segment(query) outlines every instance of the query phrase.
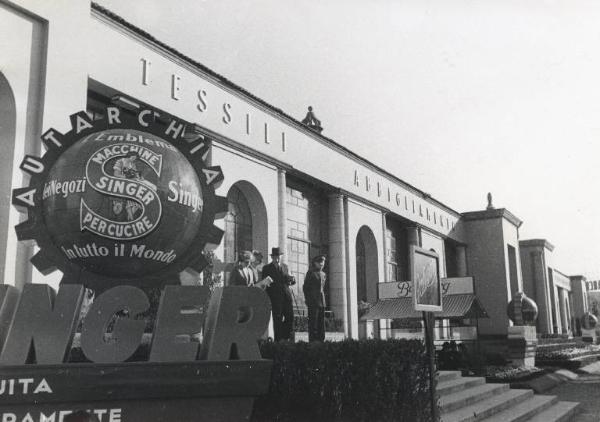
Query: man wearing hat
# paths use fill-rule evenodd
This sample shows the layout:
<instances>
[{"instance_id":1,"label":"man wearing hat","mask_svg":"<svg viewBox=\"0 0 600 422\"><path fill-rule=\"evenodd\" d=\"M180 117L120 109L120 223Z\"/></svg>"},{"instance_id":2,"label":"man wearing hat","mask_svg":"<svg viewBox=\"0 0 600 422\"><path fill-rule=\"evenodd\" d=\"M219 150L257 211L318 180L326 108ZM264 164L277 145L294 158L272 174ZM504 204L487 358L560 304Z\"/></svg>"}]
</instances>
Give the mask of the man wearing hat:
<instances>
[{"instance_id":1,"label":"man wearing hat","mask_svg":"<svg viewBox=\"0 0 600 422\"><path fill-rule=\"evenodd\" d=\"M309 342L318 341L324 341L325 337L325 327L324 322L325 300L324 288L326 276L323 270L326 259L324 255L317 255L312 260L312 268L307 272L303 286L303 291L308 312L308 332Z\"/></svg>"},{"instance_id":2,"label":"man wearing hat","mask_svg":"<svg viewBox=\"0 0 600 422\"><path fill-rule=\"evenodd\" d=\"M262 276L271 278L272 282L266 289L271 301L274 327L274 337L275 341L292 339L293 319L293 300L289 285L295 284L295 279L289 275L288 267L280 261L282 253L279 247L273 247L271 255L272 262L263 267L262 272Z\"/></svg>"}]
</instances>

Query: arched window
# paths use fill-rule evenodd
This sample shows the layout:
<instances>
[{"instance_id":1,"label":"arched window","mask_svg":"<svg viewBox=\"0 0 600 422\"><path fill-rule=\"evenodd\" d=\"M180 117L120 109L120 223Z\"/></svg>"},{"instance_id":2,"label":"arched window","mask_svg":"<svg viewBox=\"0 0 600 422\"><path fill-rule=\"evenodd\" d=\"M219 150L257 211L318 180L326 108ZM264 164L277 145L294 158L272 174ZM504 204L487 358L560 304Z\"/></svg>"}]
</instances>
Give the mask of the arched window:
<instances>
[{"instance_id":1,"label":"arched window","mask_svg":"<svg viewBox=\"0 0 600 422\"><path fill-rule=\"evenodd\" d=\"M227 195L228 201L228 212L225 218L224 251L224 263L231 263L236 262L238 253L243 250L252 250L252 217L248 202L242 191L237 186L232 186Z\"/></svg>"},{"instance_id":2,"label":"arched window","mask_svg":"<svg viewBox=\"0 0 600 422\"><path fill-rule=\"evenodd\" d=\"M366 258L366 250L364 241L362 236L358 234L356 241L356 260L357 282L357 297L358 301L368 302L367 297L367 281Z\"/></svg>"},{"instance_id":3,"label":"arched window","mask_svg":"<svg viewBox=\"0 0 600 422\"><path fill-rule=\"evenodd\" d=\"M371 229L366 226L362 226L357 233L355 245L356 247L356 287L358 314L359 318L368 310L369 306L374 304L378 299L377 285L379 280L377 242ZM380 336L378 321L359 321L358 335L361 339Z\"/></svg>"}]
</instances>

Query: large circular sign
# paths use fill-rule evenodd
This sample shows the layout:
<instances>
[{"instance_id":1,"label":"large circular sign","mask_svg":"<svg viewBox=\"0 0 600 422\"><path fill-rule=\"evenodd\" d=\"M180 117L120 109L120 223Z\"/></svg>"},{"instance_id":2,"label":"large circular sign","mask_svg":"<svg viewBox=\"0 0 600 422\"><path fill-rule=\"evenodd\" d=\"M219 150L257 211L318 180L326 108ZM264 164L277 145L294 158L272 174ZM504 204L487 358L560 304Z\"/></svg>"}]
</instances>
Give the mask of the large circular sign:
<instances>
[{"instance_id":1,"label":"large circular sign","mask_svg":"<svg viewBox=\"0 0 600 422\"><path fill-rule=\"evenodd\" d=\"M91 122L82 112L72 116L73 130L64 135L50 129L42 138L49 149L42 159L26 156L21 168L32 175L30 187L14 190L12 203L28 210L30 219L17 227L18 237L35 239L42 250L32 261L42 272L58 267L72 280L86 284L86 279L142 281L167 277L189 267L199 271L205 265L201 253L207 243L220 243L222 231L213 226L214 218L226 211L226 200L215 195L214 188L223 178L219 167L206 167L204 160L209 147L207 139L201 136L185 136L185 124L176 120L166 124L154 121L156 113L145 110L132 119L114 107L107 109L105 120Z\"/></svg>"},{"instance_id":2,"label":"large circular sign","mask_svg":"<svg viewBox=\"0 0 600 422\"><path fill-rule=\"evenodd\" d=\"M68 259L97 273L115 277L135 277L154 273L170 264L187 249L195 237L200 226L203 205L202 186L192 166L179 150L161 138L136 130L111 129L91 134L71 146L56 162L49 171L43 190L44 221L54 243Z\"/></svg>"}]
</instances>

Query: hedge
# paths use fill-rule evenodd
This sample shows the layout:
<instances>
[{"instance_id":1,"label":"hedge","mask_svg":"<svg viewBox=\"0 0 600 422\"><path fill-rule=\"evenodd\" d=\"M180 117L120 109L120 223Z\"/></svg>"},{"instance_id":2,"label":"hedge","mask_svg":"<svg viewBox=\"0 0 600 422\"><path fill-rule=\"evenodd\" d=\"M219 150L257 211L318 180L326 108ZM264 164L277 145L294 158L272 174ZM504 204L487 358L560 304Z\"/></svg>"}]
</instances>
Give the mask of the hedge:
<instances>
[{"instance_id":1,"label":"hedge","mask_svg":"<svg viewBox=\"0 0 600 422\"><path fill-rule=\"evenodd\" d=\"M540 367L547 367L567 369L573 371L575 371L583 367L588 365L599 361L600 357L599 355L588 355L575 358L568 360L548 360L536 359L536 365Z\"/></svg>"},{"instance_id":2,"label":"hedge","mask_svg":"<svg viewBox=\"0 0 600 422\"><path fill-rule=\"evenodd\" d=\"M542 334L538 334L538 338L541 344L542 343L549 341L555 342L566 341L572 341L572 340L569 336L569 334L549 333L540 333Z\"/></svg>"},{"instance_id":3,"label":"hedge","mask_svg":"<svg viewBox=\"0 0 600 422\"><path fill-rule=\"evenodd\" d=\"M430 409L430 395L427 362L423 343L418 340L370 340L315 343L261 342L261 352L264 358L273 360L273 364L269 394L256 399L252 418L253 422L280 421L290 422L303 421L408 421L415 422L432 420Z\"/></svg>"},{"instance_id":4,"label":"hedge","mask_svg":"<svg viewBox=\"0 0 600 422\"><path fill-rule=\"evenodd\" d=\"M343 320L326 316L324 319L325 329L326 332L343 332ZM308 332L308 317L303 315L295 315L294 317L293 330L296 332Z\"/></svg>"},{"instance_id":5,"label":"hedge","mask_svg":"<svg viewBox=\"0 0 600 422\"><path fill-rule=\"evenodd\" d=\"M510 383L512 388L513 383L521 383L534 379L552 371L548 369L544 369L536 367L514 366L489 366L485 368L485 374L486 382L491 383Z\"/></svg>"},{"instance_id":6,"label":"hedge","mask_svg":"<svg viewBox=\"0 0 600 422\"><path fill-rule=\"evenodd\" d=\"M545 348L538 348L536 352L536 359L546 361L565 361L586 356L600 354L600 346L587 344L582 344L582 345L554 350L548 350Z\"/></svg>"}]
</instances>

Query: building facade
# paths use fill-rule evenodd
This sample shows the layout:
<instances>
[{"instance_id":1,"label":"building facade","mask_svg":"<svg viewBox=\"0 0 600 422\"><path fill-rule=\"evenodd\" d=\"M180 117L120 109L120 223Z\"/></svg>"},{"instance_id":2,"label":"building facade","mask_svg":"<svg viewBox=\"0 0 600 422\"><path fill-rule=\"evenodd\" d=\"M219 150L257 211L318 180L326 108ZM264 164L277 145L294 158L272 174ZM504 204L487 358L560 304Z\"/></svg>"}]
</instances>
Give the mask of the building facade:
<instances>
[{"instance_id":1,"label":"building facade","mask_svg":"<svg viewBox=\"0 0 600 422\"><path fill-rule=\"evenodd\" d=\"M285 251L284 259L299 282L294 286L297 311L303 310L302 282L312 256L327 254L328 310L331 318L338 320L345 337L390 336L391 320L359 321L359 304L378 302L378 283L409 280L409 248L412 244L438 253L441 277L473 277L475 292L491 318L480 323L480 334L505 337L509 323L505 308L513 293L528 288L520 268L524 258L518 232L521 221L507 210L492 208L462 214L321 134L320 126L301 122L94 3L74 2L59 7L53 2L15 0L0 3L0 58L1 137L6 149L1 157L0 252L0 273L3 283L21 286L32 281L57 285L60 274L41 275L28 263L36 248L18 243L13 228L22 217L10 205L11 189L27 183L18 165L26 154L42 155L41 134L51 127L66 133L70 128L68 116L84 109L92 119L102 117L105 107L113 104L133 110L148 106L163 117L174 116L189 123L185 130L210 142L209 164L221 166L225 179L217 193L228 198L229 211L220 228L225 231L222 244L215 246L216 268L226 273L240 250L255 249L266 255L276 245ZM566 301L568 278L559 273L553 277L555 288L545 300L543 327L570 330L569 313L574 305ZM549 314L550 300L565 308L567 313ZM196 282L193 275L182 274L182 282Z\"/></svg>"},{"instance_id":2,"label":"building facade","mask_svg":"<svg viewBox=\"0 0 600 422\"><path fill-rule=\"evenodd\" d=\"M529 239L520 241L520 250L523 274L523 282L524 292L537 303L539 313L537 321L538 332L542 334L564 334L569 335L580 334L580 321L584 314L588 312L588 303L586 283L586 278L580 275L568 276L558 270L555 266L553 258L554 245L544 239Z\"/></svg>"}]
</instances>

